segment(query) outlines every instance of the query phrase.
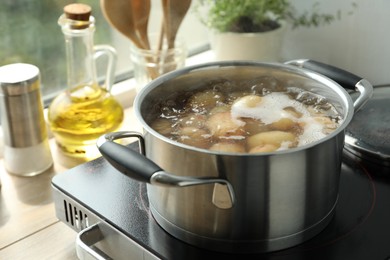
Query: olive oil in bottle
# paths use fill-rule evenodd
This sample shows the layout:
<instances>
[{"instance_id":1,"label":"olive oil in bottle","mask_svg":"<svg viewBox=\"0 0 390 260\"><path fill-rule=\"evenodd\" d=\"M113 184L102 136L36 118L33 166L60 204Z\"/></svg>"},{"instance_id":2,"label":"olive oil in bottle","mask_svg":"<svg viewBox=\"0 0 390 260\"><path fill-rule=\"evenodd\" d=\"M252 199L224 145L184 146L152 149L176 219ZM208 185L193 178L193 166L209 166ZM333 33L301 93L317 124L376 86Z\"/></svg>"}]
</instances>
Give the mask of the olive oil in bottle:
<instances>
[{"instance_id":1,"label":"olive oil in bottle","mask_svg":"<svg viewBox=\"0 0 390 260\"><path fill-rule=\"evenodd\" d=\"M54 99L49 107L48 116L50 127L59 148L66 155L72 157L80 158L86 161L96 158L100 155L96 147L96 139L105 133L118 130L121 125L124 116L122 107L110 93L111 82L113 77L116 59L115 51L112 47L106 46L93 46L93 34L95 30L94 18L91 14L91 9L88 5L80 4L72 4L64 7L64 13L59 19L59 25L61 26L65 39L67 62L67 76L68 88ZM95 65L95 58L101 55L108 55L108 66L106 80L104 86L100 86L97 81Z\"/></svg>"}]
</instances>

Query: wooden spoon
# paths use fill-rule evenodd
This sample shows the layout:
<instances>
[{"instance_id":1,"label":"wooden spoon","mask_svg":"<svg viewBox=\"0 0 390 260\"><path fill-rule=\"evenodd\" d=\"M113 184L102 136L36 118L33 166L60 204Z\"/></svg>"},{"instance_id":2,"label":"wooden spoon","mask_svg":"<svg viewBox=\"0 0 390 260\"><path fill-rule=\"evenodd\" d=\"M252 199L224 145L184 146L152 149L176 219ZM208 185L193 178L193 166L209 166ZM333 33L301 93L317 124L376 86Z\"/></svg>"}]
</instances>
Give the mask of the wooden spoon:
<instances>
[{"instance_id":1,"label":"wooden spoon","mask_svg":"<svg viewBox=\"0 0 390 260\"><path fill-rule=\"evenodd\" d=\"M101 7L103 14L109 23L120 32L128 38L139 48L143 49L146 47L138 37L135 30L133 13L132 12L130 1L126 0L100 0Z\"/></svg>"},{"instance_id":2,"label":"wooden spoon","mask_svg":"<svg viewBox=\"0 0 390 260\"><path fill-rule=\"evenodd\" d=\"M136 34L143 44L147 49L150 49L150 45L148 37L148 24L150 13L151 5L151 1L149 0L129 0L133 12L133 16Z\"/></svg>"},{"instance_id":3,"label":"wooden spoon","mask_svg":"<svg viewBox=\"0 0 390 260\"><path fill-rule=\"evenodd\" d=\"M163 11L164 15L164 29L166 36L168 44L168 48L174 48L174 45L177 33L180 26L191 4L191 0L162 0Z\"/></svg>"}]
</instances>

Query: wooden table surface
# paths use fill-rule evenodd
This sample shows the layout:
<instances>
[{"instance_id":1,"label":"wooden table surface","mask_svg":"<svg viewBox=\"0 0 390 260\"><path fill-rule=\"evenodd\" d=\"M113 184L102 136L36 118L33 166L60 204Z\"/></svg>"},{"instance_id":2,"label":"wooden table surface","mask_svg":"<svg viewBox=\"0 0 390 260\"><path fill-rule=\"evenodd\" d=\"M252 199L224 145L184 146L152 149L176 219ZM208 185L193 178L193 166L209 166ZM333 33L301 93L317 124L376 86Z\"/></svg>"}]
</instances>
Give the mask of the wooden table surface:
<instances>
[{"instance_id":1,"label":"wooden table surface","mask_svg":"<svg viewBox=\"0 0 390 260\"><path fill-rule=\"evenodd\" d=\"M63 160L63 156L58 152L55 142L51 139L50 144L54 162L53 167L47 171L39 175L31 177L23 177L10 174L4 169L3 160L0 161L0 178L1 182L0 195L0 260L10 259L14 260L23 259L70 259L78 259L76 254L75 243L77 233L56 218L52 194L51 179L56 175L80 163L71 160L67 161ZM126 110L124 129L141 131L141 127L136 122L131 108Z\"/></svg>"}]
</instances>

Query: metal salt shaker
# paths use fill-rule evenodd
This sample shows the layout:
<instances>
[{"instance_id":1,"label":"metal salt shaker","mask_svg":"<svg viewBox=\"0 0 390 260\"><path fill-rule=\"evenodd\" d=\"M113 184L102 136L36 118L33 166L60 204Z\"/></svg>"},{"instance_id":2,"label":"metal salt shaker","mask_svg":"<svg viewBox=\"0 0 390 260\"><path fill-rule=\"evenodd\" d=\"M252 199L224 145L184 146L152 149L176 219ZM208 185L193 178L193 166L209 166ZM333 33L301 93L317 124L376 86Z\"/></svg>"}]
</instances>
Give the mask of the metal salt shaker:
<instances>
[{"instance_id":1,"label":"metal salt shaker","mask_svg":"<svg viewBox=\"0 0 390 260\"><path fill-rule=\"evenodd\" d=\"M16 63L0 67L0 107L1 127L3 128L4 144L4 166L8 172L16 175L27 176L33 176L43 172L52 166L53 161L49 146L46 126L43 111L43 105L40 90L40 70L35 66L30 64L20 63Z\"/></svg>"}]
</instances>

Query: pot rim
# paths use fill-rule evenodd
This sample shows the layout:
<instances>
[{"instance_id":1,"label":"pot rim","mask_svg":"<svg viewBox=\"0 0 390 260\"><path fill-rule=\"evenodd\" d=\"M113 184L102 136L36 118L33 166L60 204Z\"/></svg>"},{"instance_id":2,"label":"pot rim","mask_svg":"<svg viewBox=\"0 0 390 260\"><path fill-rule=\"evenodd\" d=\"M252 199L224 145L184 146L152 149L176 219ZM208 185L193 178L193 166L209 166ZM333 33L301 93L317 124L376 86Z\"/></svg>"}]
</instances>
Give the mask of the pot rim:
<instances>
[{"instance_id":1,"label":"pot rim","mask_svg":"<svg viewBox=\"0 0 390 260\"><path fill-rule=\"evenodd\" d=\"M297 67L293 65L288 65L280 63L249 61L214 61L185 67L165 74L159 77L145 85L136 96L133 105L135 114L144 129L144 135L146 130L146 132L166 142L184 149L191 150L214 155L229 155L249 157L263 155L277 155L293 153L299 151L305 150L325 142L343 132L352 119L354 112L354 108L352 98L342 86L333 80L319 73L302 68ZM268 67L274 69L281 69L290 73L306 77L307 78L316 81L329 88L338 95L345 105L346 113L343 118L343 121L335 131L316 141L294 148L272 152L250 153L238 153L217 151L213 151L184 144L173 140L159 133L148 125L141 114L141 105L143 101L152 90L159 87L163 83L182 75L187 74L193 71L215 68L230 67L239 67L242 66Z\"/></svg>"}]
</instances>

